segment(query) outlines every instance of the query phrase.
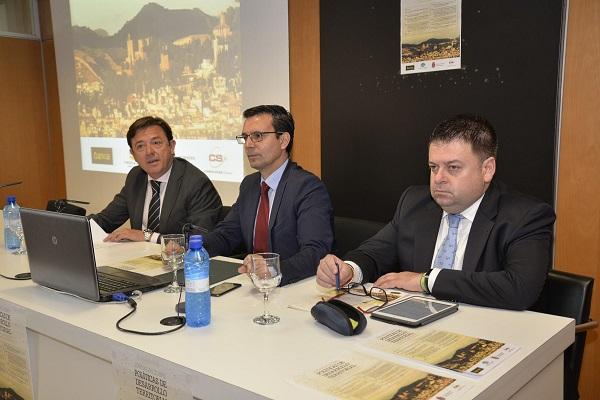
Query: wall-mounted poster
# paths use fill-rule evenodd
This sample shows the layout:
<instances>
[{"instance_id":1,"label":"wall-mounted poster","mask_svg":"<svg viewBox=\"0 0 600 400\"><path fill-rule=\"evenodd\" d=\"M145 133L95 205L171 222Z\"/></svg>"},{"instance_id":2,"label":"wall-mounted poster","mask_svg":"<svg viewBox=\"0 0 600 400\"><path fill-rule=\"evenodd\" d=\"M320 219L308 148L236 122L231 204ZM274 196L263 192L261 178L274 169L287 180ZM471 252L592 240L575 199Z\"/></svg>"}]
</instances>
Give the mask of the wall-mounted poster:
<instances>
[{"instance_id":1,"label":"wall-mounted poster","mask_svg":"<svg viewBox=\"0 0 600 400\"><path fill-rule=\"evenodd\" d=\"M461 68L461 0L402 0L401 5L401 14L400 18L401 24L401 74L409 74Z\"/></svg>"}]
</instances>

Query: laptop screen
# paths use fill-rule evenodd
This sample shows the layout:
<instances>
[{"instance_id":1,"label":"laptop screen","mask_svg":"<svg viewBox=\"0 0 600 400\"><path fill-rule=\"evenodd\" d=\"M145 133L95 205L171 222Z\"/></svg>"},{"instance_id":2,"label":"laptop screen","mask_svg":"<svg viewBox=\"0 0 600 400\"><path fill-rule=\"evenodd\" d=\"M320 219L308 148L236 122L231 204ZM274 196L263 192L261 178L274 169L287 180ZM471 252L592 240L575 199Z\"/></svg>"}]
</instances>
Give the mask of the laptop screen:
<instances>
[{"instance_id":1,"label":"laptop screen","mask_svg":"<svg viewBox=\"0 0 600 400\"><path fill-rule=\"evenodd\" d=\"M94 252L88 219L84 216L80 216L25 208L21 208L20 212L27 249L32 280L38 284L69 293L88 299L98 301L100 297Z\"/></svg>"}]
</instances>

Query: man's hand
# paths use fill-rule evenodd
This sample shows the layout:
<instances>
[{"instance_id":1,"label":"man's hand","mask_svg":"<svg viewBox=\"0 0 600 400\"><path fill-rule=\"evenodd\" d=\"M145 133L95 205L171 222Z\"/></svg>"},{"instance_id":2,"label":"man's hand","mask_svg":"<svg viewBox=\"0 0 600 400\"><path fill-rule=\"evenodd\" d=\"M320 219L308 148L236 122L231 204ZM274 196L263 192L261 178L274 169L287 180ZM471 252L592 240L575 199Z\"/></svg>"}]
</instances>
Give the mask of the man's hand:
<instances>
[{"instance_id":1,"label":"man's hand","mask_svg":"<svg viewBox=\"0 0 600 400\"><path fill-rule=\"evenodd\" d=\"M244 259L241 266L238 269L238 273L242 274L244 273L248 274L250 272L251 268L251 262L252 264L251 255L253 254L248 254Z\"/></svg>"},{"instance_id":2,"label":"man's hand","mask_svg":"<svg viewBox=\"0 0 600 400\"><path fill-rule=\"evenodd\" d=\"M422 290L420 284L421 273L410 272L406 272L390 273L386 274L380 277L373 285L380 288L396 288L403 289L411 291L421 292Z\"/></svg>"},{"instance_id":3,"label":"man's hand","mask_svg":"<svg viewBox=\"0 0 600 400\"><path fill-rule=\"evenodd\" d=\"M144 241L144 235L143 231L126 228L116 231L114 231L108 235L104 238L104 242L112 242L133 241Z\"/></svg>"},{"instance_id":4,"label":"man's hand","mask_svg":"<svg viewBox=\"0 0 600 400\"><path fill-rule=\"evenodd\" d=\"M336 256L329 254L320 261L316 274L317 282L320 286L327 287L336 287L336 275L338 272L338 265L339 267L339 278L340 286L344 286L352 279L353 275L352 267L344 262Z\"/></svg>"},{"instance_id":5,"label":"man's hand","mask_svg":"<svg viewBox=\"0 0 600 400\"><path fill-rule=\"evenodd\" d=\"M246 273L248 274L253 271L257 275L264 277L268 275L269 273L266 262L263 257L257 254L248 254L244 259L241 267L237 268L239 273ZM253 267L253 262L254 264L254 270Z\"/></svg>"}]
</instances>

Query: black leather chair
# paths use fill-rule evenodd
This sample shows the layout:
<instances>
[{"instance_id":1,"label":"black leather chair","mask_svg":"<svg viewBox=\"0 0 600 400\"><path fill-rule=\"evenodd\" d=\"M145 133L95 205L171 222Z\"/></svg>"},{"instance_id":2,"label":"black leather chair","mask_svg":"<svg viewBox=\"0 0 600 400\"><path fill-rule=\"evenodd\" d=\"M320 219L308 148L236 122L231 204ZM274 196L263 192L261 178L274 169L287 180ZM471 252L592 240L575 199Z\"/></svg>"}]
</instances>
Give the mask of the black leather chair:
<instances>
[{"instance_id":1,"label":"black leather chair","mask_svg":"<svg viewBox=\"0 0 600 400\"><path fill-rule=\"evenodd\" d=\"M381 222L360 219L334 216L334 232L335 236L334 249L333 253L339 257L343 257L347 252L356 248L364 241L372 236L385 226L385 223Z\"/></svg>"},{"instance_id":2,"label":"black leather chair","mask_svg":"<svg viewBox=\"0 0 600 400\"><path fill-rule=\"evenodd\" d=\"M556 270L549 271L549 273L540 297L531 310L550 314L573 318L576 324L576 333L575 342L564 352L564 400L575 400L579 398L578 385L585 344L587 330L594 328L598 325L598 321L590 321L589 317L594 279L589 277Z\"/></svg>"}]
</instances>

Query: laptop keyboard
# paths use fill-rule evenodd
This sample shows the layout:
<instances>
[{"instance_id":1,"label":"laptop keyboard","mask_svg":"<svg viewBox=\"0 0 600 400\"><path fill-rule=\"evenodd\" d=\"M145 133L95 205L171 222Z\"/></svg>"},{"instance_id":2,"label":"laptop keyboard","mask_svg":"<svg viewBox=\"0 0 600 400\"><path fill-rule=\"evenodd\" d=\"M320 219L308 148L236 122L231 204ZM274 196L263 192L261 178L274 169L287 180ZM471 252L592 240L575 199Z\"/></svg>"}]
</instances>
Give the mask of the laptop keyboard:
<instances>
[{"instance_id":1,"label":"laptop keyboard","mask_svg":"<svg viewBox=\"0 0 600 400\"><path fill-rule=\"evenodd\" d=\"M111 275L99 272L98 275L99 287L101 291L108 292L116 292L124 289L128 289L139 285L138 283L130 281Z\"/></svg>"}]
</instances>

